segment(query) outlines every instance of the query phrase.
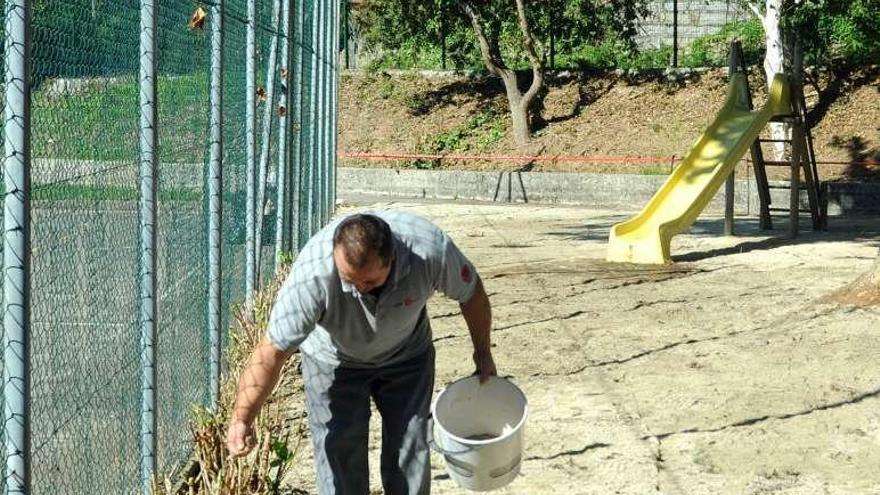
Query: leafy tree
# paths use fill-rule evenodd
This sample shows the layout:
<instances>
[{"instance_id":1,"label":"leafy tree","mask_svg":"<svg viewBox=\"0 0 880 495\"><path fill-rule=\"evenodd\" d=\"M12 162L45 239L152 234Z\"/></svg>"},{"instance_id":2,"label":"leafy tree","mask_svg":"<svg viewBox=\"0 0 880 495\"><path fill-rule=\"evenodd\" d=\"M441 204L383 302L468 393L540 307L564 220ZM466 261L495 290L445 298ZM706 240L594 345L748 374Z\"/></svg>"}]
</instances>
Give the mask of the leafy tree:
<instances>
[{"instance_id":1,"label":"leafy tree","mask_svg":"<svg viewBox=\"0 0 880 495\"><path fill-rule=\"evenodd\" d=\"M796 45L803 51L803 60L818 65L834 64L841 61L847 64L866 64L880 62L880 0L767 0L763 1L747 0L742 3L754 12L761 21L765 32L767 49L765 62L768 78L775 72L781 71L784 67L797 72L801 67L791 66L795 61L794 53Z\"/></svg>"},{"instance_id":2,"label":"leafy tree","mask_svg":"<svg viewBox=\"0 0 880 495\"><path fill-rule=\"evenodd\" d=\"M827 64L843 61L849 64L862 64L877 63L880 59L880 0L854 0L850 1L832 0L805 0L798 2L793 2L783 14L784 25L798 38L804 51L806 60L816 64Z\"/></svg>"},{"instance_id":3,"label":"leafy tree","mask_svg":"<svg viewBox=\"0 0 880 495\"><path fill-rule=\"evenodd\" d=\"M450 53L452 60L459 62L474 57L468 46L479 46L479 59L489 72L499 77L504 85L510 109L514 138L520 147L526 147L529 142L535 99L544 87L544 70L549 51L549 37L552 32L559 47L564 49L588 43L615 43L625 50L634 51L638 17L647 14L646 0L547 0L543 1L515 0L375 0L362 12L360 22L367 26L366 40L368 44L381 46L391 50L414 46L439 47L444 37L452 42ZM521 85L516 70L521 67L529 67L532 76Z\"/></svg>"},{"instance_id":4,"label":"leafy tree","mask_svg":"<svg viewBox=\"0 0 880 495\"><path fill-rule=\"evenodd\" d=\"M880 0L767 0L763 8L756 2L746 3L763 20L768 46L768 57L777 57L777 60L765 61L765 69L769 70L778 63L779 71L785 64L797 74L801 69L794 55L795 46L799 45L805 56L799 59L807 58L814 63L832 64L841 60L849 64L863 64L877 62L880 58L880 27L876 24L880 18ZM837 292L834 297L841 302L872 305L880 304L880 252L873 266L848 286Z\"/></svg>"}]
</instances>

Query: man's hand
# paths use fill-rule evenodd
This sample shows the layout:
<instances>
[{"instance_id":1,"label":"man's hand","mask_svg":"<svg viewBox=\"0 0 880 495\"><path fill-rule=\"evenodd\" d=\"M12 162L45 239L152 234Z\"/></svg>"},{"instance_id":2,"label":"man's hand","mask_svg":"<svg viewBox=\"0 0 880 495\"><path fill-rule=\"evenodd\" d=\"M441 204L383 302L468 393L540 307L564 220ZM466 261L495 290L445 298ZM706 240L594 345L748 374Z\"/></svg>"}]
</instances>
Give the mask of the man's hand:
<instances>
[{"instance_id":1,"label":"man's hand","mask_svg":"<svg viewBox=\"0 0 880 495\"><path fill-rule=\"evenodd\" d=\"M235 403L227 433L227 448L232 456L244 456L253 449L255 443L252 424L260 409L280 378L281 371L285 362L292 353L276 349L268 338L264 338L251 355L243 371L239 380Z\"/></svg>"},{"instance_id":2,"label":"man's hand","mask_svg":"<svg viewBox=\"0 0 880 495\"><path fill-rule=\"evenodd\" d=\"M478 277L474 293L468 301L459 304L470 333L474 350L473 358L476 366L476 370L480 377L480 383L485 383L489 376L498 374L491 352L491 341L490 337L491 327L491 306L481 280Z\"/></svg>"},{"instance_id":3,"label":"man's hand","mask_svg":"<svg viewBox=\"0 0 880 495\"><path fill-rule=\"evenodd\" d=\"M491 352L487 351L488 352L474 353L473 357L476 368L476 373L479 374L480 383L484 383L488 380L489 376L497 376L497 370Z\"/></svg>"},{"instance_id":4,"label":"man's hand","mask_svg":"<svg viewBox=\"0 0 880 495\"><path fill-rule=\"evenodd\" d=\"M255 446L255 441L253 433L253 429L251 425L239 419L232 419L229 424L227 432L227 448L231 456L236 457L246 456Z\"/></svg>"}]
</instances>

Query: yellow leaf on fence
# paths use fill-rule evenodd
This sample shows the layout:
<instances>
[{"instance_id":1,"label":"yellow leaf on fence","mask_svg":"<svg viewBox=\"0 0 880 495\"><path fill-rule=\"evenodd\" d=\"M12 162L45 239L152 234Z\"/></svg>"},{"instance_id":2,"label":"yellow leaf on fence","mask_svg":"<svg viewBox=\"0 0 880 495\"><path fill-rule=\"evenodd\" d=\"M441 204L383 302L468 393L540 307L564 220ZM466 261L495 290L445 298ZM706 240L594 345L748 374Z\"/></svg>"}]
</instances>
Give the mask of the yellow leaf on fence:
<instances>
[{"instance_id":1,"label":"yellow leaf on fence","mask_svg":"<svg viewBox=\"0 0 880 495\"><path fill-rule=\"evenodd\" d=\"M197 6L189 22L188 26L190 30L199 29L203 29L204 22L207 16L207 12L200 6Z\"/></svg>"}]
</instances>

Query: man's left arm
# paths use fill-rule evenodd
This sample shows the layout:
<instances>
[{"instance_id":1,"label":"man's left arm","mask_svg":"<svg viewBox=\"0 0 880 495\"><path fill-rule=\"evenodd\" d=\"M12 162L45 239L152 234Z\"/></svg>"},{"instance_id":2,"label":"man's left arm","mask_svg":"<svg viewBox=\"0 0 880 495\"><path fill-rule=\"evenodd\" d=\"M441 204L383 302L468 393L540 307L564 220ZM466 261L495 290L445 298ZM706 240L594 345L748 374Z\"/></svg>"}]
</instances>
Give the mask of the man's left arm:
<instances>
[{"instance_id":1,"label":"man's left arm","mask_svg":"<svg viewBox=\"0 0 880 495\"><path fill-rule=\"evenodd\" d=\"M460 303L460 309L468 327L473 344L474 350L473 358L481 383L486 381L490 375L496 375L497 371L491 351L491 306L481 280L478 276L476 277L476 286L471 297L465 302Z\"/></svg>"}]
</instances>

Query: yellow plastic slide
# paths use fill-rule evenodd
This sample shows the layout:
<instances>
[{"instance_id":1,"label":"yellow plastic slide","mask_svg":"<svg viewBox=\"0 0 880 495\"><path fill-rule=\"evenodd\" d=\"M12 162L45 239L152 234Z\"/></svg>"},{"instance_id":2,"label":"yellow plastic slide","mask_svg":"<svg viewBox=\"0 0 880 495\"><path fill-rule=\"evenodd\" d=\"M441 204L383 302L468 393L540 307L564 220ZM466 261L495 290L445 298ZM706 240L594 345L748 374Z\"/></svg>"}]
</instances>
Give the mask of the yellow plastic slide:
<instances>
[{"instance_id":1,"label":"yellow plastic slide","mask_svg":"<svg viewBox=\"0 0 880 495\"><path fill-rule=\"evenodd\" d=\"M659 190L637 216L613 227L610 234L607 255L607 261L649 264L670 263L670 243L672 237L687 230L706 206L767 123L775 115L790 113L788 78L782 74L776 74L771 85L769 98L761 110L750 111L746 97L747 86L744 74L735 73L731 79L725 104L711 125L697 142Z\"/></svg>"}]
</instances>

